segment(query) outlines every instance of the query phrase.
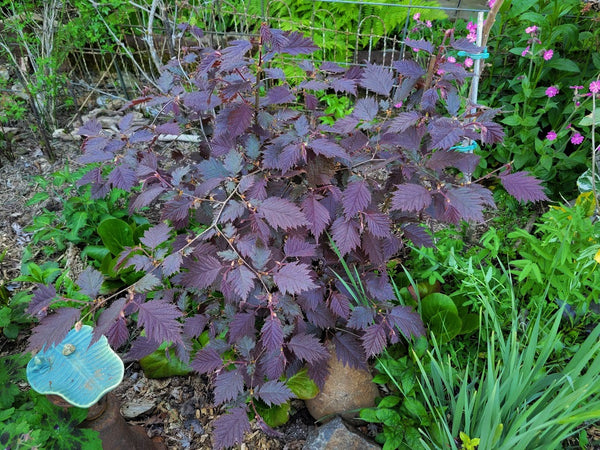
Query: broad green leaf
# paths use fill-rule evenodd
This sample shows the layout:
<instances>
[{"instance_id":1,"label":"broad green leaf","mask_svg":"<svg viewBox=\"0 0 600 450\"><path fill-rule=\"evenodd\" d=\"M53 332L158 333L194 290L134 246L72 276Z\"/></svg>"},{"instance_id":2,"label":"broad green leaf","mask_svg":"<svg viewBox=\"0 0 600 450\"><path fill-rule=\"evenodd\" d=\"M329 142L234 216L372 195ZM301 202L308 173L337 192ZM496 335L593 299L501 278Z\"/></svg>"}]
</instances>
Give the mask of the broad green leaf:
<instances>
[{"instance_id":1,"label":"broad green leaf","mask_svg":"<svg viewBox=\"0 0 600 450\"><path fill-rule=\"evenodd\" d=\"M390 395L385 397L378 403L377 407L380 408L391 408L396 405L400 402L400 398L394 395Z\"/></svg>"},{"instance_id":2,"label":"broad green leaf","mask_svg":"<svg viewBox=\"0 0 600 450\"><path fill-rule=\"evenodd\" d=\"M110 250L104 246L89 245L84 248L82 252L82 256L88 257L100 262L106 257L106 255L110 254Z\"/></svg>"},{"instance_id":3,"label":"broad green leaf","mask_svg":"<svg viewBox=\"0 0 600 450\"><path fill-rule=\"evenodd\" d=\"M268 407L261 401L256 402L256 407L257 411L263 419L267 425L273 428L283 425L289 420L290 403L288 402L284 403L280 405Z\"/></svg>"},{"instance_id":4,"label":"broad green leaf","mask_svg":"<svg viewBox=\"0 0 600 450\"><path fill-rule=\"evenodd\" d=\"M377 415L377 409L373 408L369 408L367 409L362 409L359 414L361 419L365 420L367 422L374 423L378 423L381 421L380 420Z\"/></svg>"},{"instance_id":5,"label":"broad green leaf","mask_svg":"<svg viewBox=\"0 0 600 450\"><path fill-rule=\"evenodd\" d=\"M173 348L169 348L167 356L166 349L169 343L163 343L157 350L141 359L139 362L147 378L163 378L181 375L188 375L191 371L190 366L182 361L177 357Z\"/></svg>"},{"instance_id":6,"label":"broad green leaf","mask_svg":"<svg viewBox=\"0 0 600 450\"><path fill-rule=\"evenodd\" d=\"M424 406L421 402L414 398L408 398L405 399L402 405L410 414L419 419L422 423L426 425L429 421L429 417L426 410Z\"/></svg>"},{"instance_id":7,"label":"broad green leaf","mask_svg":"<svg viewBox=\"0 0 600 450\"><path fill-rule=\"evenodd\" d=\"M593 113L591 113L582 118L579 123L580 126L586 126L599 125L600 123L600 108L596 108Z\"/></svg>"},{"instance_id":8,"label":"broad green leaf","mask_svg":"<svg viewBox=\"0 0 600 450\"><path fill-rule=\"evenodd\" d=\"M517 115L514 114L504 118L501 122L502 123L509 126L517 126L521 124L521 118Z\"/></svg>"},{"instance_id":9,"label":"broad green leaf","mask_svg":"<svg viewBox=\"0 0 600 450\"><path fill-rule=\"evenodd\" d=\"M386 408L377 408L376 412L376 416L380 422L386 425L393 426L397 425L400 419L398 412L394 410Z\"/></svg>"},{"instance_id":10,"label":"broad green leaf","mask_svg":"<svg viewBox=\"0 0 600 450\"><path fill-rule=\"evenodd\" d=\"M438 293L433 293L424 298L421 303L421 314L424 322L431 332L440 340L445 341L453 338L459 333L462 327L462 322L458 315L457 307L450 297L444 294Z\"/></svg>"},{"instance_id":11,"label":"broad green leaf","mask_svg":"<svg viewBox=\"0 0 600 450\"><path fill-rule=\"evenodd\" d=\"M76 212L70 219L69 224L71 231L66 235L66 239L74 242L79 241L79 230L86 225L88 216L87 212L83 211Z\"/></svg>"},{"instance_id":12,"label":"broad green leaf","mask_svg":"<svg viewBox=\"0 0 600 450\"><path fill-rule=\"evenodd\" d=\"M133 229L128 223L122 220L113 218L109 218L101 222L98 227L98 233L101 238L103 243L110 251L115 256L119 255L126 245L130 247L134 245L133 234Z\"/></svg>"},{"instance_id":13,"label":"broad green leaf","mask_svg":"<svg viewBox=\"0 0 600 450\"><path fill-rule=\"evenodd\" d=\"M298 372L287 380L285 383L291 391L295 394L297 398L304 400L310 399L315 397L319 393L319 389L313 380L308 376L307 369L303 368Z\"/></svg>"},{"instance_id":14,"label":"broad green leaf","mask_svg":"<svg viewBox=\"0 0 600 450\"><path fill-rule=\"evenodd\" d=\"M569 72L578 73L580 72L579 66L573 61L569 59L563 58L554 58L544 64L546 65L544 66L554 68L558 70Z\"/></svg>"}]
</instances>

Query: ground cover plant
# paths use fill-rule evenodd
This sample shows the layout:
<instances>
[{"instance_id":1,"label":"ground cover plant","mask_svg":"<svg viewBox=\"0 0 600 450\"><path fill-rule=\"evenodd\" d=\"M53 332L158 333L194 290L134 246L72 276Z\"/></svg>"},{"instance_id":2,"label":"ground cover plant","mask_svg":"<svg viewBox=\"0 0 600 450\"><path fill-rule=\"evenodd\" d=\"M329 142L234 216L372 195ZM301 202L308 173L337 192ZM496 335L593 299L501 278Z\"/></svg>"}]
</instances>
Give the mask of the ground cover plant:
<instances>
[{"instance_id":1,"label":"ground cover plant","mask_svg":"<svg viewBox=\"0 0 600 450\"><path fill-rule=\"evenodd\" d=\"M101 269L88 268L71 284L39 285L27 310L41 320L30 340L32 350L60 341L76 322L95 324L95 336L106 335L114 349L133 341L126 358L139 359L150 354L165 342L198 373L210 373L215 379L215 403L228 405L229 412L215 421L215 447L225 447L240 441L249 427L249 415L269 430L261 409L283 405L297 394L286 381L306 367L308 376L322 386L329 355L323 341L334 342L338 359L354 367L366 367L368 358L381 353L387 345L424 335L422 319L412 307L398 302L387 272L387 262L410 240L418 246L432 244L431 237L422 226L427 217L442 222L483 221L483 209L495 207L490 189L469 180L480 157L450 150L466 138L490 144L500 142L504 132L493 120L497 110L472 108L458 93L469 74L463 66L447 59L448 50L481 51L466 39L456 39L450 29L439 44L414 39L406 43L431 57L424 69L416 61L397 61L393 70L378 65L344 68L332 63L299 63L307 79L291 87L277 63L277 56L312 53L317 47L301 34L263 27L256 42L238 40L221 50L192 47L165 67L159 82L161 92L148 92L131 103L161 107L163 119L149 128L132 127L132 114L123 117L114 136L106 135L99 123L91 120L77 131L85 138L81 163L96 164L80 181L91 184L92 198L103 198L116 188L132 193L130 213L157 208L161 216L135 240L107 237L112 272L135 271L137 278L126 287L115 291ZM520 201L547 199L538 180L523 172L511 172L508 167L484 177L485 183L502 186ZM329 125L318 120L322 113L315 93L323 90L357 96L352 112ZM204 136L195 153L186 155L160 146L159 136L191 132ZM370 302L357 304L336 274L343 274L340 257L357 271ZM188 31L199 36L199 29L187 26Z\"/></svg>"}]
</instances>

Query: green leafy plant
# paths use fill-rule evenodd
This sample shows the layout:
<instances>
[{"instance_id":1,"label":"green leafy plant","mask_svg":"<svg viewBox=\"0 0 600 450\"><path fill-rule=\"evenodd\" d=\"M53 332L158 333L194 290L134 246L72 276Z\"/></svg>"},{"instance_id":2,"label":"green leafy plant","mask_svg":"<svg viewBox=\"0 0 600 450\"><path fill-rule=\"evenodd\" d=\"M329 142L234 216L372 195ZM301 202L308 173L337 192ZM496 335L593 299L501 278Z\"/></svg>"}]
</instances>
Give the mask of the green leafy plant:
<instances>
[{"instance_id":1,"label":"green leafy plant","mask_svg":"<svg viewBox=\"0 0 600 450\"><path fill-rule=\"evenodd\" d=\"M427 411L418 382L419 369L414 359L404 345L391 347L375 360L374 368L378 373L373 377L373 382L384 386L389 390L389 394L378 400L376 407L361 410L360 418L366 422L381 424L382 430L376 437L377 442L381 443L386 450L400 449L405 450L419 450L425 448L421 442L421 428L433 428L435 424L433 415ZM411 351L420 356L424 356L428 346L426 338L419 338L410 347Z\"/></svg>"},{"instance_id":2,"label":"green leafy plant","mask_svg":"<svg viewBox=\"0 0 600 450\"><path fill-rule=\"evenodd\" d=\"M8 291L2 291L2 295L0 295L0 328L5 337L11 339L16 339L21 329L30 326L32 322L31 318L25 311L31 299L32 295L25 292L19 292L9 297ZM0 285L0 290L4 287Z\"/></svg>"},{"instance_id":3,"label":"green leafy plant","mask_svg":"<svg viewBox=\"0 0 600 450\"><path fill-rule=\"evenodd\" d=\"M29 359L29 355L18 355L0 358L0 384L2 391L0 398L0 447L5 448L19 449L30 448L48 448L69 450L75 448L83 448L93 450L101 450L102 446L97 431L78 427L87 415L87 409L79 408L72 408L64 409L52 404L45 396L39 394L32 390L21 391L20 385L25 383L25 365Z\"/></svg>"},{"instance_id":4,"label":"green leafy plant","mask_svg":"<svg viewBox=\"0 0 600 450\"><path fill-rule=\"evenodd\" d=\"M595 302L600 292L600 272L598 268L600 261L600 223L591 219L594 212L593 194L589 192L580 196L573 206L553 206L538 220L532 232L521 229L509 233L508 238L517 248L517 256L510 263L517 278L519 295L527 300L527 306L531 308L549 301L556 305L566 304L569 312L580 317L589 312L591 303Z\"/></svg>"},{"instance_id":5,"label":"green leafy plant","mask_svg":"<svg viewBox=\"0 0 600 450\"><path fill-rule=\"evenodd\" d=\"M425 359L414 354L422 376L422 391L427 401L428 410L432 412L442 433L429 434L429 446L457 449L457 438L472 443L478 438L478 449L543 448L559 448L562 441L576 433L579 426L588 420L597 419L600 413L600 326L596 326L567 361L559 363L552 359L556 344L561 338L559 329L564 310L558 310L551 316L548 327L544 325L541 314L537 314L525 325L517 314L515 296L509 298L515 311L509 331L505 332L490 303L483 312L484 319L483 339L487 342L483 368L475 356L462 365L434 340L432 350Z\"/></svg>"},{"instance_id":6,"label":"green leafy plant","mask_svg":"<svg viewBox=\"0 0 600 450\"><path fill-rule=\"evenodd\" d=\"M590 132L577 124L589 112L591 106L589 84L600 72L600 54L590 49L597 49L600 42L600 33L597 24L598 12L582 12L582 2L578 0L553 1L537 0L518 1L506 0L503 4L489 39L490 66L481 82L479 100L484 104L500 102L505 105L506 115L502 122L507 126L506 146L492 150L483 148L489 168L512 161L515 168L531 168L532 172L546 181L554 199L561 194L569 199L576 190L575 180L589 165L585 142L589 142Z\"/></svg>"},{"instance_id":7,"label":"green leafy plant","mask_svg":"<svg viewBox=\"0 0 600 450\"><path fill-rule=\"evenodd\" d=\"M83 253L101 260L106 254L107 246L102 250L97 247L102 244L102 238L98 228L105 219L126 219L128 227L133 228L148 222L140 214L134 214L130 216L125 202L128 195L125 191L117 189L113 190L102 198L95 198L89 186L83 184L82 178L94 165L86 165L74 171L67 165L61 170L53 173L50 178L36 176L34 180L39 190L28 202L26 206L31 206L47 201L46 206L41 214L35 216L32 223L25 230L32 233L32 245L42 244L44 253L48 256L64 251L70 244L82 247ZM132 245L131 241L126 245Z\"/></svg>"}]
</instances>

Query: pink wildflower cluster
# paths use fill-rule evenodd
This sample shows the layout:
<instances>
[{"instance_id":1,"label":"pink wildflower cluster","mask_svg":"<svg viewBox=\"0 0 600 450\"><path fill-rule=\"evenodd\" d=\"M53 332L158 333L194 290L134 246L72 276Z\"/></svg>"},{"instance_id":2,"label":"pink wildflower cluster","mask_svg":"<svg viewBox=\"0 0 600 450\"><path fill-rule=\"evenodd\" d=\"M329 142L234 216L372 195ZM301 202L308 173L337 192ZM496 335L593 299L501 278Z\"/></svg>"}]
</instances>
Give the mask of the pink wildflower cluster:
<instances>
[{"instance_id":1,"label":"pink wildflower cluster","mask_svg":"<svg viewBox=\"0 0 600 450\"><path fill-rule=\"evenodd\" d=\"M467 39L471 42L476 42L477 36L477 27L471 20L467 25L466 27L468 32Z\"/></svg>"},{"instance_id":2,"label":"pink wildflower cluster","mask_svg":"<svg viewBox=\"0 0 600 450\"><path fill-rule=\"evenodd\" d=\"M551 98L557 95L559 91L559 89L554 86L551 86L546 89L545 93L548 98Z\"/></svg>"},{"instance_id":3,"label":"pink wildflower cluster","mask_svg":"<svg viewBox=\"0 0 600 450\"><path fill-rule=\"evenodd\" d=\"M416 21L418 25L423 25L428 28L432 28L432 24L431 20L429 20L421 21L421 13L415 13L413 16L413 20ZM414 28L413 31L418 31L418 27L416 28Z\"/></svg>"},{"instance_id":4,"label":"pink wildflower cluster","mask_svg":"<svg viewBox=\"0 0 600 450\"><path fill-rule=\"evenodd\" d=\"M528 27L525 30L526 33L531 35L534 36L536 35L539 30L539 28L535 25Z\"/></svg>"}]
</instances>

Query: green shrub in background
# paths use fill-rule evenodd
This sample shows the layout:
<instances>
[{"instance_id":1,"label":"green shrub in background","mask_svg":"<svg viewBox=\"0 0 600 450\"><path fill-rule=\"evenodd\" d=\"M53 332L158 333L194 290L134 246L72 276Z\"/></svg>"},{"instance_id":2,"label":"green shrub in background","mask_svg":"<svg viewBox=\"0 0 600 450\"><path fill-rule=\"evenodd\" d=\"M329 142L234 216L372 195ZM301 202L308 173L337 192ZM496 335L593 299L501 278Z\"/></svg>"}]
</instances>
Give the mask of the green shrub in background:
<instances>
[{"instance_id":1,"label":"green shrub in background","mask_svg":"<svg viewBox=\"0 0 600 450\"><path fill-rule=\"evenodd\" d=\"M580 318L590 312L590 306L597 305L600 288L600 273L598 269L600 262L600 222L591 219L594 212L591 192L579 196L574 205L553 207L538 220L532 232L520 229L510 233L507 238L517 247L517 257L509 262L516 276L517 290L527 308L540 310L547 301L556 305L566 304L569 313Z\"/></svg>"},{"instance_id":2,"label":"green shrub in background","mask_svg":"<svg viewBox=\"0 0 600 450\"><path fill-rule=\"evenodd\" d=\"M590 112L589 84L600 74L600 29L597 25L598 12L582 13L582 2L578 0L551 1L543 0L505 0L491 33L488 45L490 56L479 90L479 102L491 105L501 104L506 116L503 121L506 133L505 145L485 154L489 168L512 162L516 170L526 168L544 180L551 193L551 198L558 199L560 194L569 199L576 195L576 180L589 164L589 131L578 125L579 120Z\"/></svg>"},{"instance_id":3,"label":"green shrub in background","mask_svg":"<svg viewBox=\"0 0 600 450\"><path fill-rule=\"evenodd\" d=\"M352 52L376 44L382 36L400 35L403 27L407 24L408 13L412 15L419 13L422 21L443 19L447 17L446 13L440 10L418 8L418 6L439 6L439 2L428 0L412 0L410 9L395 6L401 4L409 5L408 1L395 2L393 6L384 6L374 0L351 3L320 1L294 0L288 2L259 0L234 0L218 5L224 16L233 15L248 14L248 30L256 33L264 16L271 20L273 26L286 30L313 30L311 37L322 50L313 55L315 59L339 61L346 61L352 58ZM233 22L225 22L224 27L233 28ZM198 26L206 24L199 21Z\"/></svg>"}]
</instances>

